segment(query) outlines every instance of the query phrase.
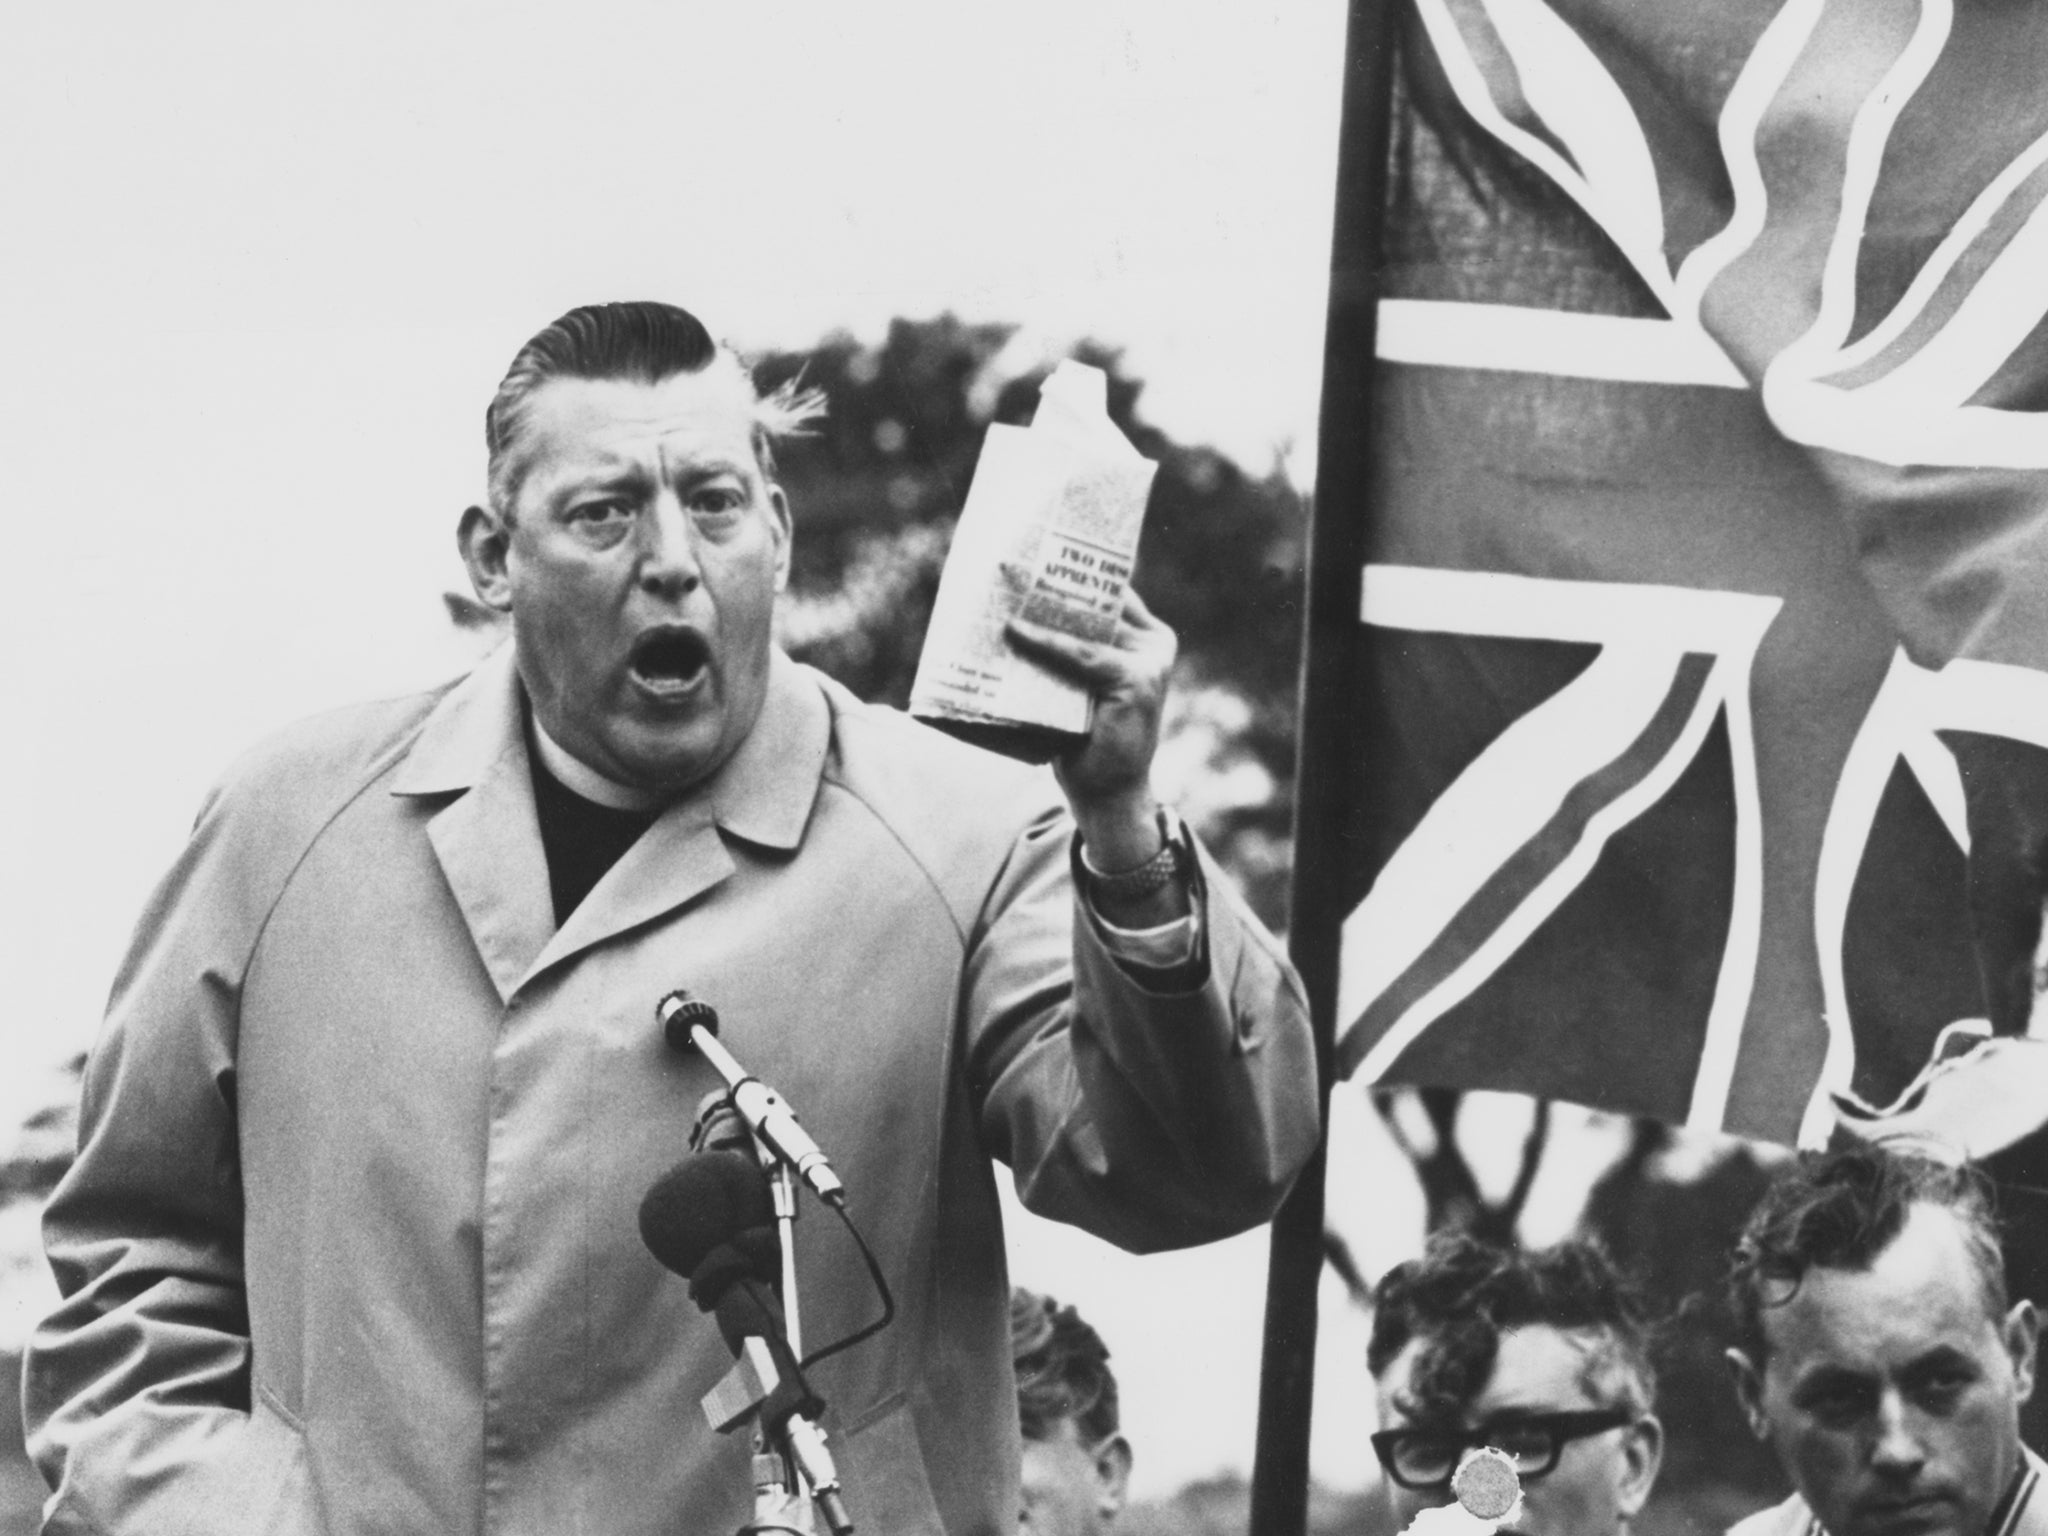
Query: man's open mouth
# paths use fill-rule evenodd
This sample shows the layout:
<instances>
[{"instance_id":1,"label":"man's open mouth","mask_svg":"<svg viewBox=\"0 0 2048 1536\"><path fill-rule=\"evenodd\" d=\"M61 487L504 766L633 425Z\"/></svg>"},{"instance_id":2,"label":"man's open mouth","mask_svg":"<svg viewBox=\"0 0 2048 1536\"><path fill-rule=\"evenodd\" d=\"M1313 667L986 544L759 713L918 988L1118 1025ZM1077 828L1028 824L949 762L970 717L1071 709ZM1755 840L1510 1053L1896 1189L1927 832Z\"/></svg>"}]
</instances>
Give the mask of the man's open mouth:
<instances>
[{"instance_id":1,"label":"man's open mouth","mask_svg":"<svg viewBox=\"0 0 2048 1536\"><path fill-rule=\"evenodd\" d=\"M702 675L710 659L709 646L702 636L692 630L662 630L645 634L636 641L631 651L630 670L636 679L655 691L669 691L687 688Z\"/></svg>"}]
</instances>

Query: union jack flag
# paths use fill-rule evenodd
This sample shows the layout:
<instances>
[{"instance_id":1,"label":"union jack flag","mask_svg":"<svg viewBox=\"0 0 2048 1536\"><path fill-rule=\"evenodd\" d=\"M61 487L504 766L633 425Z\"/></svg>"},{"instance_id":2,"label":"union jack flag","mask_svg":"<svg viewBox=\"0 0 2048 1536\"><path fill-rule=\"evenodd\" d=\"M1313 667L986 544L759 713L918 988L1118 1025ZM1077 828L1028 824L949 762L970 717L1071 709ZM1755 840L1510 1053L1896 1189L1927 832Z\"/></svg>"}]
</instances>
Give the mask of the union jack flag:
<instances>
[{"instance_id":1,"label":"union jack flag","mask_svg":"<svg viewBox=\"0 0 2048 1536\"><path fill-rule=\"evenodd\" d=\"M1375 486L1355 673L1369 751L1357 823L1335 830L1360 848L1339 977L1339 1066L1366 1079L1513 1089L1786 1141L1824 1141L1844 1107L1886 1107L1987 1010L1966 900L1970 820L1953 744L1974 735L2048 747L2048 6L1929 0L1413 0L1398 64L1379 342Z\"/></svg>"}]
</instances>

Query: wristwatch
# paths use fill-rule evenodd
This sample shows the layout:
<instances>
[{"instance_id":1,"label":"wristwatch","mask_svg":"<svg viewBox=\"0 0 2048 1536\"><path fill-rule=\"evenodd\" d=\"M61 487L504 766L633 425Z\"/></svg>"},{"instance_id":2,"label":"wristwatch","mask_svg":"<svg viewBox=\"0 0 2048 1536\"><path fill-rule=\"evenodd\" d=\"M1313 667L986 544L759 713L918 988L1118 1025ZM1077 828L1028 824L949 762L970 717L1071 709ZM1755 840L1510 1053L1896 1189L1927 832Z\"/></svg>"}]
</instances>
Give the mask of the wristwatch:
<instances>
[{"instance_id":1,"label":"wristwatch","mask_svg":"<svg viewBox=\"0 0 2048 1536\"><path fill-rule=\"evenodd\" d=\"M1158 812L1158 824L1162 839L1160 851L1140 865L1120 871L1106 872L1097 868L1089 858L1085 845L1080 849L1080 862L1085 873L1090 894L1097 899L1123 903L1143 899L1186 874L1190 860L1185 824L1171 808L1161 807Z\"/></svg>"}]
</instances>

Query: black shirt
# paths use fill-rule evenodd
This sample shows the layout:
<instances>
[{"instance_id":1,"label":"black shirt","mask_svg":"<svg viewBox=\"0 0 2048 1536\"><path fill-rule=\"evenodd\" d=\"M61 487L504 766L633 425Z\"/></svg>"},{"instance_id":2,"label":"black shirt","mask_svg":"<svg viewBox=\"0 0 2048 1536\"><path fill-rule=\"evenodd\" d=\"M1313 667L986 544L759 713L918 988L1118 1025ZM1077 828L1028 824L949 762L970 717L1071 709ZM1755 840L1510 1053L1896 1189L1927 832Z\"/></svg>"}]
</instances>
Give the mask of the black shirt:
<instances>
[{"instance_id":1,"label":"black shirt","mask_svg":"<svg viewBox=\"0 0 2048 1536\"><path fill-rule=\"evenodd\" d=\"M627 810L605 806L577 794L549 772L530 743L529 755L540 834L548 869L554 911L558 929L606 873L658 817L659 810Z\"/></svg>"}]
</instances>

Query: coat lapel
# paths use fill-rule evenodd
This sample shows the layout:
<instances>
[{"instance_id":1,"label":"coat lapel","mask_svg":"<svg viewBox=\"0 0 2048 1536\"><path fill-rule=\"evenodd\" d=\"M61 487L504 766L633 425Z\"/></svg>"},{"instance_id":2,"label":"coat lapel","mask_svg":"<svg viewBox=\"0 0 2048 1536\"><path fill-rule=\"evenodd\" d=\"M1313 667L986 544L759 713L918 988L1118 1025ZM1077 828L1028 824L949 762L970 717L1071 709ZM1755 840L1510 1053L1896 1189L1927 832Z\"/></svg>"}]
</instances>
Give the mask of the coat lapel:
<instances>
[{"instance_id":1,"label":"coat lapel","mask_svg":"<svg viewBox=\"0 0 2048 1536\"><path fill-rule=\"evenodd\" d=\"M688 801L669 808L609 870L533 960L520 985L545 970L620 933L656 919L723 881L735 869L707 807Z\"/></svg>"},{"instance_id":2,"label":"coat lapel","mask_svg":"<svg viewBox=\"0 0 2048 1536\"><path fill-rule=\"evenodd\" d=\"M2048 1474L2048 1465L2030 1449L2021 1445L2022 1464L2007 1495L1994 1512L1987 1528L1987 1536L2048 1536L2048 1494L2043 1491L2043 1477ZM1830 1536L1818 1520L1808 1515L1801 1530L1802 1536ZM1806 1506L1796 1496L1789 1503L1804 1512Z\"/></svg>"},{"instance_id":3,"label":"coat lapel","mask_svg":"<svg viewBox=\"0 0 2048 1536\"><path fill-rule=\"evenodd\" d=\"M722 833L772 850L789 851L798 847L816 795L831 736L829 708L817 683L778 651L772 653L769 686L760 716L738 750L709 783L668 808L594 888L534 960L523 981L599 943L664 916L725 880L736 868Z\"/></svg>"},{"instance_id":4,"label":"coat lapel","mask_svg":"<svg viewBox=\"0 0 2048 1536\"><path fill-rule=\"evenodd\" d=\"M546 861L538 830L512 646L502 646L435 708L393 782L393 795L419 797L456 796L428 822L429 839L480 956L502 1001L507 1001L555 931Z\"/></svg>"},{"instance_id":5,"label":"coat lapel","mask_svg":"<svg viewBox=\"0 0 2048 1536\"><path fill-rule=\"evenodd\" d=\"M391 793L402 796L454 798L429 821L429 839L483 963L504 1003L541 972L621 933L656 920L723 882L735 869L726 836L785 853L798 847L816 795L830 741L830 710L816 680L777 651L772 655L768 694L756 724L733 757L708 784L672 805L604 877L557 932L534 803L521 696L511 647L502 647L436 706L400 769Z\"/></svg>"},{"instance_id":6,"label":"coat lapel","mask_svg":"<svg viewBox=\"0 0 2048 1536\"><path fill-rule=\"evenodd\" d=\"M2002 1520L1993 1522L1993 1536L2039 1536L2048 1531L2048 1491L2043 1490L2043 1478L2048 1466L2029 1449L2022 1446L2024 1465Z\"/></svg>"}]
</instances>

